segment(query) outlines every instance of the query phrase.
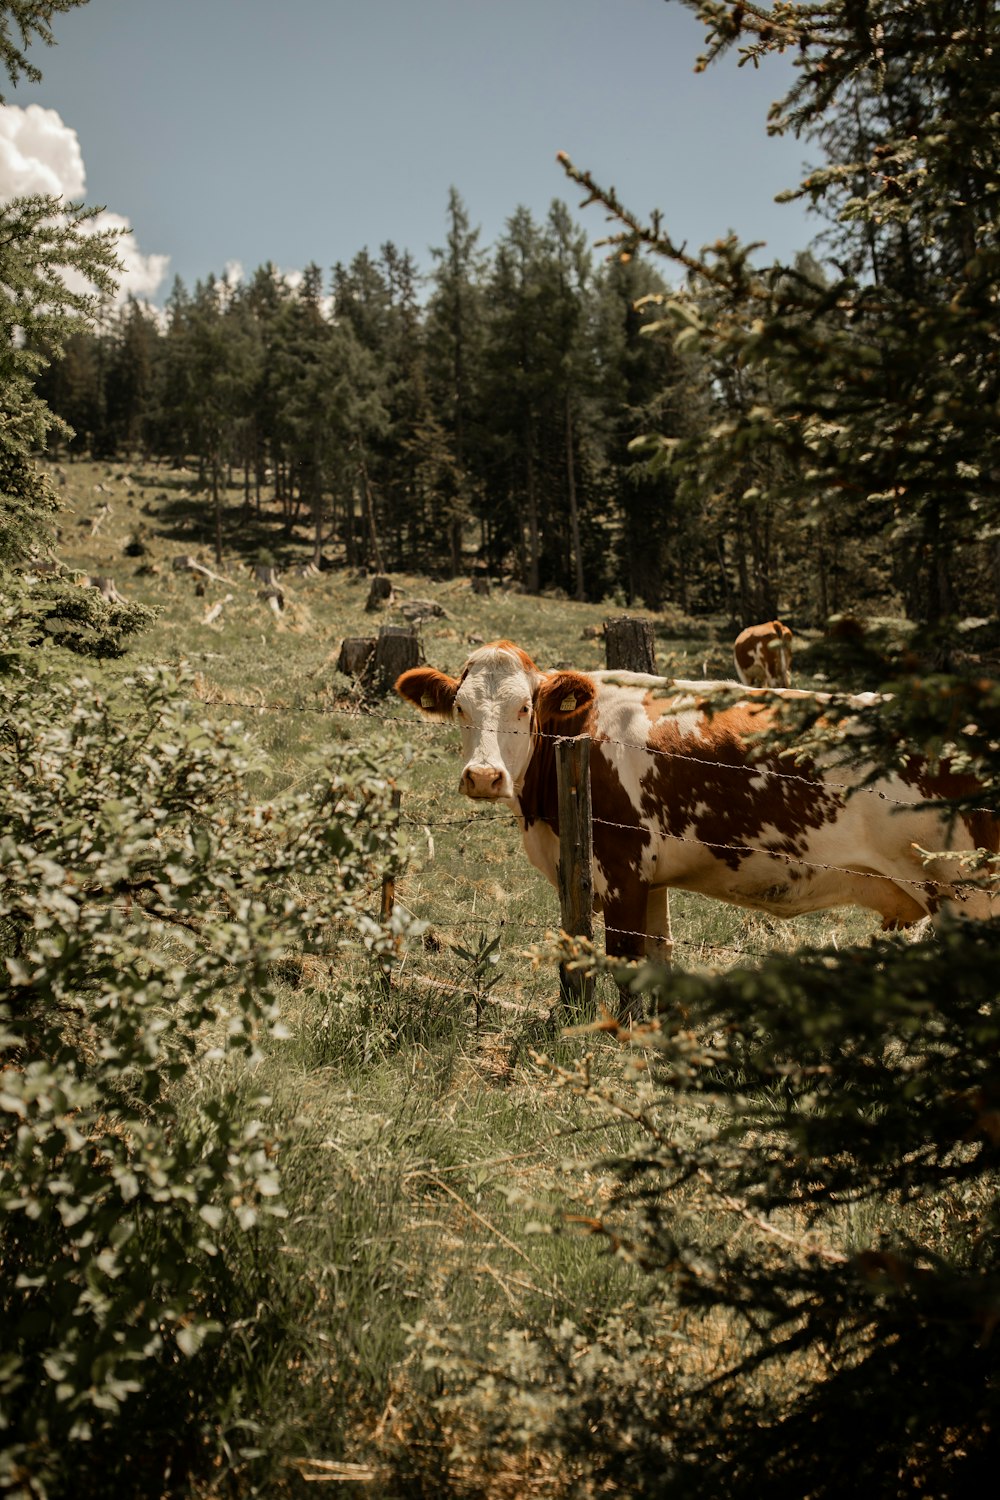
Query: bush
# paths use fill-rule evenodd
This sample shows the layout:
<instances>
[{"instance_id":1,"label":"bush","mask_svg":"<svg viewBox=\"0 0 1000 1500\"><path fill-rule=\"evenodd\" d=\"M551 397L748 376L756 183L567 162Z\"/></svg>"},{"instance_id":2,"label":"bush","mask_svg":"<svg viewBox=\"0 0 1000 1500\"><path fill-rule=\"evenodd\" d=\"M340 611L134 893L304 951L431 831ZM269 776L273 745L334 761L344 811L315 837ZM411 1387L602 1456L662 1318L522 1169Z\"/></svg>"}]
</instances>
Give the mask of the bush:
<instances>
[{"instance_id":1,"label":"bush","mask_svg":"<svg viewBox=\"0 0 1000 1500\"><path fill-rule=\"evenodd\" d=\"M230 1266L251 1253L265 1266L280 1207L280 1139L262 1125L249 1074L261 1041L281 1034L275 991L285 956L353 940L379 949L387 939L365 912L370 884L395 852L387 785L364 760L338 749L336 767L279 803L251 806L244 787L249 755L237 728L218 729L196 721L179 682L164 671L148 671L126 682L116 703L85 679L67 679L20 651L9 620L0 647L6 701L0 717L0 1310L4 1333L0 1372L0 1489L33 1496L86 1490L70 1446L85 1441L128 1468L122 1423L155 1391L159 1405L149 1419L167 1444L173 1413L195 1439L199 1411L224 1409L233 1350L251 1341L232 1302ZM114 1492L160 1493L166 1487L163 1453L158 1476L135 1474ZM219 1082L205 1088L194 1065L217 1069Z\"/></svg>"},{"instance_id":2,"label":"bush","mask_svg":"<svg viewBox=\"0 0 1000 1500\"><path fill-rule=\"evenodd\" d=\"M614 1183L601 1202L553 1221L550 1230L594 1233L649 1274L645 1334L616 1342L614 1320L594 1337L566 1327L542 1339L528 1332L470 1353L422 1329L425 1358L450 1384L441 1407L458 1413L489 1451L528 1447L578 1475L577 1494L597 1493L616 1464L632 1496L839 1496L857 1490L878 1496L970 1495L1000 1457L996 1418L1000 1388L995 1332L1000 1313L1000 1017L996 1002L1000 922L957 923L920 944L882 940L866 948L775 955L758 968L703 976L641 966L630 978L661 1010L657 1021L638 1035L632 1082L613 1093L582 1065L548 1069L556 1081L635 1130L631 1149L591 1166ZM683 1347L675 1365L669 1354L671 1338Z\"/></svg>"}]
</instances>

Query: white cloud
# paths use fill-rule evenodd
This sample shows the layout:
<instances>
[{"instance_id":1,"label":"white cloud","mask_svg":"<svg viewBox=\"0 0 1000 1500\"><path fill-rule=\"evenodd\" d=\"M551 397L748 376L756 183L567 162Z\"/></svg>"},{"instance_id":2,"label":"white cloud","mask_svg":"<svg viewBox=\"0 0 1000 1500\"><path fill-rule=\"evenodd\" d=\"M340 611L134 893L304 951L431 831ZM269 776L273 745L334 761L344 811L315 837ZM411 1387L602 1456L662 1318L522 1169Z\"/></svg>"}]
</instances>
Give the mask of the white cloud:
<instances>
[{"instance_id":1,"label":"white cloud","mask_svg":"<svg viewBox=\"0 0 1000 1500\"><path fill-rule=\"evenodd\" d=\"M0 105L0 201L31 194L60 195L71 201L81 201L85 192L85 167L76 131L64 123L56 110L34 104L27 106ZM104 211L87 226L93 230L112 228L125 230L118 242L117 253L124 266L115 301L122 302L130 294L142 300L153 296L167 275L169 255L143 253L127 220L115 212Z\"/></svg>"},{"instance_id":2,"label":"white cloud","mask_svg":"<svg viewBox=\"0 0 1000 1500\"><path fill-rule=\"evenodd\" d=\"M117 300L122 301L130 294L140 300L152 297L165 279L169 268L170 256L165 254L145 253L140 250L134 233L128 225L128 221L115 213L105 210L96 216L91 226L95 231L112 228L124 231L117 243L117 254L124 268L120 278Z\"/></svg>"},{"instance_id":3,"label":"white cloud","mask_svg":"<svg viewBox=\"0 0 1000 1500\"><path fill-rule=\"evenodd\" d=\"M82 156L76 132L65 125L56 111L36 105L26 107L0 106L0 199L5 201L13 197L34 194L64 195L73 200L81 199L85 186L85 174Z\"/></svg>"}]
</instances>

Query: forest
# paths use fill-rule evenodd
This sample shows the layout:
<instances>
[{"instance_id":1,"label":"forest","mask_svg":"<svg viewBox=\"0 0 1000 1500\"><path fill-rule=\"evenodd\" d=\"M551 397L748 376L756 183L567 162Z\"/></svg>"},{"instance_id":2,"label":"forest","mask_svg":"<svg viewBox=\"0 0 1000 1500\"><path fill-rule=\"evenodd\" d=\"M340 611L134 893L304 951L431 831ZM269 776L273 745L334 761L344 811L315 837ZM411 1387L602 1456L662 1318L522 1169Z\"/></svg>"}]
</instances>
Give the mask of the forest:
<instances>
[{"instance_id":1,"label":"forest","mask_svg":"<svg viewBox=\"0 0 1000 1500\"><path fill-rule=\"evenodd\" d=\"M535 593L559 590L568 598L726 615L740 625L784 612L807 626L844 611L925 615L906 546L888 545L907 524L904 492L856 506L800 508L783 489L773 464L749 455L710 485L685 492L668 469L652 472L641 439L677 440L744 416L762 399L755 377L731 352L682 349L656 333L670 301L694 321L714 318L718 291L686 275L669 283L645 252L600 255L560 200L542 225L518 207L496 247L481 248L456 190L448 202L445 239L428 286L409 255L389 243L325 274L314 263L294 285L268 264L241 283L211 276L189 291L178 279L162 315L131 300L90 328L75 330L38 380L39 393L72 430L68 453L197 467L204 503L204 527L219 563L226 548L253 552L255 520L278 511L286 543L307 533L315 561L454 577L475 569ZM995 548L973 541L950 566L994 595L999 586ZM792 296L797 279L822 290L825 276L814 256L804 252L791 272L775 272L775 296Z\"/></svg>"}]
</instances>

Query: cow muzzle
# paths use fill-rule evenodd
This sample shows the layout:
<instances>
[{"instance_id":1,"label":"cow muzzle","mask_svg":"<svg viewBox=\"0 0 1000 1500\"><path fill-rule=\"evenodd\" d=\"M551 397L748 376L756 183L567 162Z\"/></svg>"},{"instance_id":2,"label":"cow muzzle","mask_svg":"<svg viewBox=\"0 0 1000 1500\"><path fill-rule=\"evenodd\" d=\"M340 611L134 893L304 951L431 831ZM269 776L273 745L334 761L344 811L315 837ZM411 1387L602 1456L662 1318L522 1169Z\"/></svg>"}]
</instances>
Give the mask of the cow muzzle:
<instances>
[{"instance_id":1,"label":"cow muzzle","mask_svg":"<svg viewBox=\"0 0 1000 1500\"><path fill-rule=\"evenodd\" d=\"M463 794L474 799L498 800L512 795L512 787L509 774L505 770L490 766L469 764L465 767L460 782L460 789Z\"/></svg>"}]
</instances>

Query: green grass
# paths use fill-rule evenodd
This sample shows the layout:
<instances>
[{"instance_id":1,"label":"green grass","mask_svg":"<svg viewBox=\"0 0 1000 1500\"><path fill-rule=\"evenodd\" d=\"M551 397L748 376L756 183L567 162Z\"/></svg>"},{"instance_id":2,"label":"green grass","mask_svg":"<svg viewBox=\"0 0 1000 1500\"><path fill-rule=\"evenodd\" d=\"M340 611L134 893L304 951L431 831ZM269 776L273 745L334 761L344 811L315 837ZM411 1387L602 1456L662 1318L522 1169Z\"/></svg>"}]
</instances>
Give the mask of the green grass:
<instances>
[{"instance_id":1,"label":"green grass","mask_svg":"<svg viewBox=\"0 0 1000 1500\"><path fill-rule=\"evenodd\" d=\"M461 1423L435 1406L441 1376L424 1368L420 1328L447 1328L466 1351L487 1350L505 1328L544 1331L568 1319L583 1331L599 1329L611 1310L635 1309L645 1294L641 1272L584 1233L551 1233L559 1205L597 1212L609 1181L589 1163L624 1146L628 1127L595 1111L536 1063L539 1052L570 1068L589 1052L593 1074L616 1088L629 1059L603 1035L563 1036L559 991L547 935L558 927L558 898L525 858L510 814L459 800L457 735L419 721L394 699L359 717L351 683L334 671L340 640L400 617L366 615L367 581L338 572L282 580L289 608L280 620L257 598L258 584L235 552L217 569L207 545L194 546L188 528L209 502L174 472L75 461L58 467L68 506L58 556L71 568L112 575L125 597L159 608L158 621L125 659L86 669L95 681L116 686L143 661L186 666L198 709L212 719L240 719L256 752L251 791L262 798L293 788L347 745L363 745L398 781L409 856L397 882L397 903L426 925L402 950L388 994L362 952L309 961L289 977L283 1008L289 1039L271 1045L245 1085L246 1100L266 1096L266 1123L276 1142L288 1218L268 1242L234 1249L234 1271L251 1312L229 1357L244 1362L243 1399L217 1436L226 1460L204 1494L310 1494L308 1461L367 1465L387 1495L469 1493L467 1469L447 1469ZM544 667L565 660L584 670L604 666L603 645L583 632L621 609L496 591L484 599L465 584L394 578L404 596L435 599L448 613L419 630L427 661L455 672L476 640L514 638ZM835 911L785 923L679 892L671 900L679 964L715 968L754 961L773 948L863 941L875 924L868 914ZM729 638L723 622L657 621L657 666L674 675L729 673ZM497 979L476 1026L467 969L454 948L474 946L479 934L500 935ZM304 538L289 543L271 521L256 528L253 542L286 563L310 555ZM174 555L195 552L227 581L205 583L171 568ZM515 1465L481 1492L517 1495L524 1476ZM720 1331L705 1329L692 1368L717 1357ZM207 1061L199 1087L211 1091L233 1080ZM135 560L122 551L141 525L147 554ZM203 624L205 611L230 595L216 624ZM93 535L91 521L106 502L113 507ZM605 977L598 997L610 1006L614 989ZM374 1493L345 1482L340 1493Z\"/></svg>"}]
</instances>

